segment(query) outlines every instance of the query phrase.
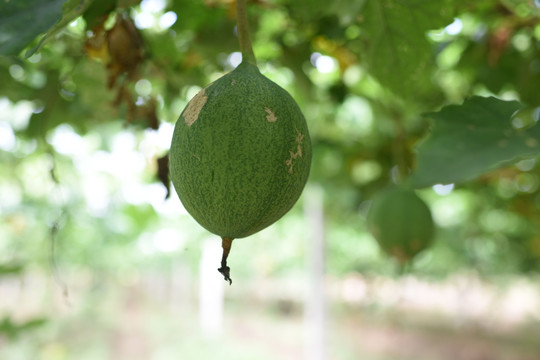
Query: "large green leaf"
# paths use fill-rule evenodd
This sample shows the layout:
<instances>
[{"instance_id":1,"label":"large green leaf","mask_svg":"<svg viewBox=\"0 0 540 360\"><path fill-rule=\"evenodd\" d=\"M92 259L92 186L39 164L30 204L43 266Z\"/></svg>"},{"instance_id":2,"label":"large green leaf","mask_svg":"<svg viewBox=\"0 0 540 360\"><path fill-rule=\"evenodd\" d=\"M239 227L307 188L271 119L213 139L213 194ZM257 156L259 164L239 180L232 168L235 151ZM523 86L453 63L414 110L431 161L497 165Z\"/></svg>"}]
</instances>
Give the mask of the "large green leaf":
<instances>
[{"instance_id":1,"label":"large green leaf","mask_svg":"<svg viewBox=\"0 0 540 360\"><path fill-rule=\"evenodd\" d=\"M523 106L515 101L505 101L492 97L487 98L479 97L474 97L467 100L461 105L454 105L446 106L438 112L430 114L434 121L433 130L426 140L418 146L417 167L408 180L413 187L424 187L439 183L452 183L470 180L484 173L509 164L523 157L540 153L540 125L522 129L517 129L512 125L511 116Z\"/></svg>"},{"instance_id":2,"label":"large green leaf","mask_svg":"<svg viewBox=\"0 0 540 360\"><path fill-rule=\"evenodd\" d=\"M29 57L41 49L42 46L70 23L82 14L91 5L94 0L67 0L62 9L62 13L61 17L58 22L48 29L47 33L43 36L38 45L27 51L25 55L27 57Z\"/></svg>"},{"instance_id":3,"label":"large green leaf","mask_svg":"<svg viewBox=\"0 0 540 360\"><path fill-rule=\"evenodd\" d=\"M58 21L62 15L62 6L66 0L18 0L6 1L4 0L0 2L0 55L16 55L32 41L39 34L46 31Z\"/></svg>"},{"instance_id":4,"label":"large green leaf","mask_svg":"<svg viewBox=\"0 0 540 360\"><path fill-rule=\"evenodd\" d=\"M92 4L86 9L83 15L86 25L87 29L94 29L94 27L102 23L107 17L118 5L116 0L93 0Z\"/></svg>"},{"instance_id":5,"label":"large green leaf","mask_svg":"<svg viewBox=\"0 0 540 360\"><path fill-rule=\"evenodd\" d=\"M366 61L370 72L385 86L399 95L407 97L413 94L425 93L430 86L430 79L434 65L434 53L433 48L427 38L426 32L429 30L442 28L453 21L453 8L448 0L437 1L427 0L371 0L366 2L363 14L363 21L362 26L365 32L368 49L366 56Z\"/></svg>"}]
</instances>

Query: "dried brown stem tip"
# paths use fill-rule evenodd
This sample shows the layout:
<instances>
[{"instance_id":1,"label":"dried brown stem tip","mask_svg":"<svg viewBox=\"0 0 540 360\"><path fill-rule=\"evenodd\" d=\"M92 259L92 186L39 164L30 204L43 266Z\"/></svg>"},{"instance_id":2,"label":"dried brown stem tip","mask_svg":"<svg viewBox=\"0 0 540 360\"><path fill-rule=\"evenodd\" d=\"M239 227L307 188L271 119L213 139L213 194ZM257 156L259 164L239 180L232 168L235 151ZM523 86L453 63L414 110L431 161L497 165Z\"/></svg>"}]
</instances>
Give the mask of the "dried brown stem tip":
<instances>
[{"instance_id":1,"label":"dried brown stem tip","mask_svg":"<svg viewBox=\"0 0 540 360\"><path fill-rule=\"evenodd\" d=\"M229 281L230 285L232 285L232 280L230 277L230 269L227 265L227 259L231 248L232 242L235 239L231 239L223 237L222 240L223 256L222 254L221 266L222 267L217 270L224 276L225 281Z\"/></svg>"}]
</instances>

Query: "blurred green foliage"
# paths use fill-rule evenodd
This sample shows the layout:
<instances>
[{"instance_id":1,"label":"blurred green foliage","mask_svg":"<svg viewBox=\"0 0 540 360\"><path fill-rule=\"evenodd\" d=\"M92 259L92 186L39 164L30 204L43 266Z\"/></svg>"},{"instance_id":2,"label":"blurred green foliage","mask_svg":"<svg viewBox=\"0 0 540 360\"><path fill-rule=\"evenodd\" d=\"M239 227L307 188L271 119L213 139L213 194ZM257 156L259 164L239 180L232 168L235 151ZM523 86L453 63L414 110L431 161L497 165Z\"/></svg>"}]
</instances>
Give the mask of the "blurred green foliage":
<instances>
[{"instance_id":1,"label":"blurred green foliage","mask_svg":"<svg viewBox=\"0 0 540 360\"><path fill-rule=\"evenodd\" d=\"M473 268L485 275L528 272L540 270L540 203L538 154L531 142L540 140L536 123L540 117L540 15L537 2L484 0L475 2L410 0L402 1L314 1L260 0L248 2L254 50L262 72L292 93L305 114L315 149L310 184L321 187L326 195L325 202L328 272L338 276L354 271L394 274L394 264L381 254L364 224L371 197L390 183L404 181L411 173L422 189L417 192L430 204L438 230L433 248L421 254L410 271L438 277L461 268ZM14 263L49 269L52 256L61 273L67 269L89 269L96 275L122 276L143 265L163 269L178 261L196 269L200 251L199 242L209 236L184 212L174 193L168 198L158 175L165 170L156 161L167 153L172 126L188 100L203 87L239 63L233 0L65 1L61 13L50 11L34 16L47 22L25 22L24 32L15 38L11 22L1 22L0 102L0 264ZM305 261L305 223L302 199L285 219L254 237L236 242L230 264L240 276L282 276L302 269ZM492 130L530 135L514 137L516 153L498 155L488 139ZM471 128L461 113L474 114L473 101L485 101L482 114L473 117L483 125ZM17 2L17 15L38 11L33 1ZM16 2L1 2L0 14L7 15ZM522 108L524 116L512 117L516 108ZM497 114L498 104L511 110ZM120 19L135 26L120 28ZM504 167L491 166L505 160ZM444 127L455 125L455 133Z\"/></svg>"}]
</instances>

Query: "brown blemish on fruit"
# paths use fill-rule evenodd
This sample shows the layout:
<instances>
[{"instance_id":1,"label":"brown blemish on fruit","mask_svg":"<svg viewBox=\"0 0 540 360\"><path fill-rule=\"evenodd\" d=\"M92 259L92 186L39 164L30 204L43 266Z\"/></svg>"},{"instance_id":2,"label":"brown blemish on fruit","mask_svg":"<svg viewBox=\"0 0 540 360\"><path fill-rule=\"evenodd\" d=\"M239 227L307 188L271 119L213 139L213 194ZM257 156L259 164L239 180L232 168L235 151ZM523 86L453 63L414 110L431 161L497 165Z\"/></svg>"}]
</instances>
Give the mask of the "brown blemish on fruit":
<instances>
[{"instance_id":1,"label":"brown blemish on fruit","mask_svg":"<svg viewBox=\"0 0 540 360\"><path fill-rule=\"evenodd\" d=\"M267 112L266 118L268 122L274 122L278 119L277 118L274 113L270 108L266 107L265 108L266 114Z\"/></svg>"},{"instance_id":2,"label":"brown blemish on fruit","mask_svg":"<svg viewBox=\"0 0 540 360\"><path fill-rule=\"evenodd\" d=\"M185 123L190 127L198 118L200 112L204 106L208 98L205 92L205 89L203 89L193 97L189 103L183 115Z\"/></svg>"},{"instance_id":3,"label":"brown blemish on fruit","mask_svg":"<svg viewBox=\"0 0 540 360\"><path fill-rule=\"evenodd\" d=\"M292 174L293 172L293 168L295 160L299 157L302 157L303 155L301 146L304 138L304 134L302 134L296 129L297 133L296 140L297 147L295 152L291 151L289 151L290 155L290 158L285 161L285 163L288 168L288 172Z\"/></svg>"}]
</instances>

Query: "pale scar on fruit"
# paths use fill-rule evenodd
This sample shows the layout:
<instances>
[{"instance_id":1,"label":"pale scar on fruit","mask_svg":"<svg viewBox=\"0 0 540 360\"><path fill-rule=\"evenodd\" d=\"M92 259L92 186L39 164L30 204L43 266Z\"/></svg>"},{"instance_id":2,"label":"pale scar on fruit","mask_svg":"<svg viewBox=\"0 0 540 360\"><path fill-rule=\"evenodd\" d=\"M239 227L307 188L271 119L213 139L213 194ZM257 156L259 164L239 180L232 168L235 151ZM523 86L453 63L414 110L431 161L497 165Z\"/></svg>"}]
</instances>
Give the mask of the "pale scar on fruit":
<instances>
[{"instance_id":1,"label":"pale scar on fruit","mask_svg":"<svg viewBox=\"0 0 540 360\"><path fill-rule=\"evenodd\" d=\"M266 118L268 122L274 122L278 119L277 118L274 113L270 108L266 107L265 108L265 112L267 113Z\"/></svg>"},{"instance_id":2,"label":"pale scar on fruit","mask_svg":"<svg viewBox=\"0 0 540 360\"><path fill-rule=\"evenodd\" d=\"M197 155L191 152L190 152L193 157L195 157L200 163L201 159L200 156Z\"/></svg>"},{"instance_id":3,"label":"pale scar on fruit","mask_svg":"<svg viewBox=\"0 0 540 360\"><path fill-rule=\"evenodd\" d=\"M298 157L302 157L303 155L301 146L305 135L301 134L296 128L297 133L296 140L297 147L295 152L289 150L290 158L285 161L285 163L288 168L288 172L292 174L293 173L294 159L295 161Z\"/></svg>"},{"instance_id":4,"label":"pale scar on fruit","mask_svg":"<svg viewBox=\"0 0 540 360\"><path fill-rule=\"evenodd\" d=\"M208 98L205 92L205 89L202 89L199 93L198 92L189 103L183 115L185 123L190 127L198 118L200 112L204 106Z\"/></svg>"}]
</instances>

